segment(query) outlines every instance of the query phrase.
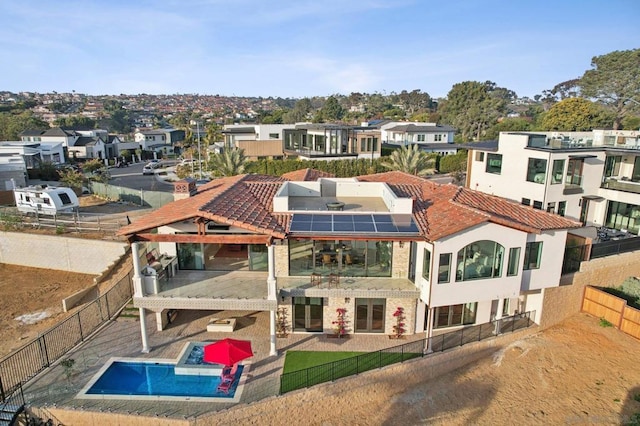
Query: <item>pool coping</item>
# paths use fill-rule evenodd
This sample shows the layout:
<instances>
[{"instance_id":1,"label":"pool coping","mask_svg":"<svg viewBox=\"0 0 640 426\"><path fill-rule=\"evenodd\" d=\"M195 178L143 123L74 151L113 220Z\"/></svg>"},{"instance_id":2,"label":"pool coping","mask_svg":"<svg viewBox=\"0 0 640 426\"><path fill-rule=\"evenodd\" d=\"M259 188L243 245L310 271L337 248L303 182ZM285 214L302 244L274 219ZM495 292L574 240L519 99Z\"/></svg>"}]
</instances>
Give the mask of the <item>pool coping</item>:
<instances>
[{"instance_id":1,"label":"pool coping","mask_svg":"<svg viewBox=\"0 0 640 426\"><path fill-rule=\"evenodd\" d=\"M243 370L235 392L234 396L230 398L226 397L201 397L179 396L149 395L97 394L87 394L88 390L98 381L109 367L115 362L122 361L126 362L174 364L174 367L178 359L155 358L111 357L99 370L79 392L75 396L76 399L108 400L120 400L124 399L129 400L152 401L182 401L205 402L239 403L243 392L248 373L250 369L251 362L243 362L238 364L243 365Z\"/></svg>"}]
</instances>

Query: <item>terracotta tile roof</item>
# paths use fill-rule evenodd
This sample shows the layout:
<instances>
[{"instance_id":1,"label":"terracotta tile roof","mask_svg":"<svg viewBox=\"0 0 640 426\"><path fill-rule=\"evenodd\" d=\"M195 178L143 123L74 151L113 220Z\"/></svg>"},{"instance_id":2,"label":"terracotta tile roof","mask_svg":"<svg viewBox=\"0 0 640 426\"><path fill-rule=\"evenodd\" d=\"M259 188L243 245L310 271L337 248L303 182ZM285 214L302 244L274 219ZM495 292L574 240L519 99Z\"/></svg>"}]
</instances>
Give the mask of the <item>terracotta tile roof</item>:
<instances>
[{"instance_id":1,"label":"terracotta tile roof","mask_svg":"<svg viewBox=\"0 0 640 426\"><path fill-rule=\"evenodd\" d=\"M310 168L306 168L283 174L282 177L290 181L316 181L320 178L325 177L330 178L336 176L330 173Z\"/></svg>"},{"instance_id":2,"label":"terracotta tile roof","mask_svg":"<svg viewBox=\"0 0 640 426\"><path fill-rule=\"evenodd\" d=\"M397 196L414 198L413 213L417 224L426 239L432 241L460 232L483 223L491 222L531 233L539 233L545 230L562 229L580 227L580 223L497 197L452 185L441 185L419 177L400 172L389 172L357 177L360 182L386 182ZM168 204L124 227L119 231L118 235L130 235L149 231L164 225L200 217L278 238L284 238L289 228L291 214L273 213L273 198L286 179L262 175L239 175L215 180L199 188L198 192L191 197ZM304 171L304 179L313 175L314 170L308 169L287 174L287 179Z\"/></svg>"},{"instance_id":3,"label":"terracotta tile roof","mask_svg":"<svg viewBox=\"0 0 640 426\"><path fill-rule=\"evenodd\" d=\"M493 222L500 223L512 227L530 232L534 232L538 233L544 230L563 229L582 227L581 223L558 215L553 214L495 196L471 190L467 188L461 188L452 201L456 203L490 215Z\"/></svg>"},{"instance_id":4,"label":"terracotta tile roof","mask_svg":"<svg viewBox=\"0 0 640 426\"><path fill-rule=\"evenodd\" d=\"M218 179L200 187L195 195L188 198L170 203L140 218L132 224L120 229L118 235L128 235L149 231L158 227L193 218L202 217L221 223L235 226L255 232L272 235L283 239L288 220L285 216L272 214L272 204L274 196L284 180L280 178L261 175L240 175Z\"/></svg>"},{"instance_id":5,"label":"terracotta tile roof","mask_svg":"<svg viewBox=\"0 0 640 426\"><path fill-rule=\"evenodd\" d=\"M410 174L396 171L358 177L359 181L384 182L399 196L411 196L414 200L413 214L426 239L433 241L462 231L485 222L491 222L532 233L539 233L544 230L561 229L580 227L581 223L494 196L451 185L441 185Z\"/></svg>"}]
</instances>

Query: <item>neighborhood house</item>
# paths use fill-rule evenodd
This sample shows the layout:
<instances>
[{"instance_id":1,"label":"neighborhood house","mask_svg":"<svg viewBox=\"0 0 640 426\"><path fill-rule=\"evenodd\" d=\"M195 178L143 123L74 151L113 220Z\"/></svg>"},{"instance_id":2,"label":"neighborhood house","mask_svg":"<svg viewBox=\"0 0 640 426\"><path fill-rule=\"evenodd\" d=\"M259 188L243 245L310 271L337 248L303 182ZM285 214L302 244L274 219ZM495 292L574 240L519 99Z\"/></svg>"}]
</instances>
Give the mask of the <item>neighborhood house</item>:
<instances>
[{"instance_id":1,"label":"neighborhood house","mask_svg":"<svg viewBox=\"0 0 640 426\"><path fill-rule=\"evenodd\" d=\"M198 188L189 179L176 183L175 200L120 230L131 241L134 264L134 305L140 309L143 351L149 351L144 318L147 309L155 312L158 329L165 327L169 310L264 310L270 312L271 355L276 355L276 317L284 307L290 332L335 334L338 321L346 334L394 334L395 314L399 309L404 313L407 333L426 332L427 336L525 312L539 323L545 289L558 286L568 231L581 223L487 194L452 185L441 185L399 171L348 178L333 178L309 169L276 177L252 174L220 178Z\"/></svg>"}]
</instances>

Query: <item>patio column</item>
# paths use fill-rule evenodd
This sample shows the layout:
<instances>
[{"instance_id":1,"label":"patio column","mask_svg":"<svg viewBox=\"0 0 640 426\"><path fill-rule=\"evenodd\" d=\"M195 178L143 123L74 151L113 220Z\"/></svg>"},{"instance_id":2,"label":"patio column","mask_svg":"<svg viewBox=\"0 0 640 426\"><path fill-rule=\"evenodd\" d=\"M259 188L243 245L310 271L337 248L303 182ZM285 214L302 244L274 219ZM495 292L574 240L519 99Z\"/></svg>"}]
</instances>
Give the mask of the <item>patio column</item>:
<instances>
[{"instance_id":1,"label":"patio column","mask_svg":"<svg viewBox=\"0 0 640 426\"><path fill-rule=\"evenodd\" d=\"M504 301L503 297L498 299L497 308L497 312L496 310L494 321L495 319L495 325L494 334L496 335L500 334L500 327L502 315L504 305Z\"/></svg>"},{"instance_id":2,"label":"patio column","mask_svg":"<svg viewBox=\"0 0 640 426\"><path fill-rule=\"evenodd\" d=\"M433 323L434 308L429 307L428 310L427 324L426 341L425 354L428 354L433 352L432 345Z\"/></svg>"},{"instance_id":3,"label":"patio column","mask_svg":"<svg viewBox=\"0 0 640 426\"><path fill-rule=\"evenodd\" d=\"M149 353L150 351L147 334L146 325L146 312L145 308L139 308L140 323L141 331L142 349L142 353Z\"/></svg>"},{"instance_id":4,"label":"patio column","mask_svg":"<svg viewBox=\"0 0 640 426\"><path fill-rule=\"evenodd\" d=\"M275 265L275 249L273 244L267 244L268 254L268 277L267 281L268 289L268 300L276 300L276 288Z\"/></svg>"},{"instance_id":5,"label":"patio column","mask_svg":"<svg viewBox=\"0 0 640 426\"><path fill-rule=\"evenodd\" d=\"M143 297L142 283L141 270L140 264L139 243L134 242L130 244L132 249L133 271L134 273L132 279L134 287L134 297Z\"/></svg>"},{"instance_id":6,"label":"patio column","mask_svg":"<svg viewBox=\"0 0 640 426\"><path fill-rule=\"evenodd\" d=\"M278 354L276 346L276 310L270 310L270 356L277 356Z\"/></svg>"}]
</instances>

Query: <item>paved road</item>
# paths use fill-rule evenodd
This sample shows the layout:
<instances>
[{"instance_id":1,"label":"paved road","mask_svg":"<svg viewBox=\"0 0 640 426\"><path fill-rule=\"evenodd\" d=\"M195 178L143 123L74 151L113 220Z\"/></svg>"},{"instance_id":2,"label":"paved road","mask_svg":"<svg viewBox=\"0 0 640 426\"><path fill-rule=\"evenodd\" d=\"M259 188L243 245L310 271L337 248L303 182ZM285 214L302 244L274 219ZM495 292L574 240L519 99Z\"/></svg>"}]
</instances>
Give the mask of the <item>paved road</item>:
<instances>
[{"instance_id":1,"label":"paved road","mask_svg":"<svg viewBox=\"0 0 640 426\"><path fill-rule=\"evenodd\" d=\"M138 163L122 168L112 168L109 170L111 175L110 184L139 190L169 192L173 192L173 184L164 181L158 174L150 175L143 175L142 170L145 163ZM156 173L161 173L165 172L170 173L174 170L174 163L166 162L170 167L156 169Z\"/></svg>"}]
</instances>

